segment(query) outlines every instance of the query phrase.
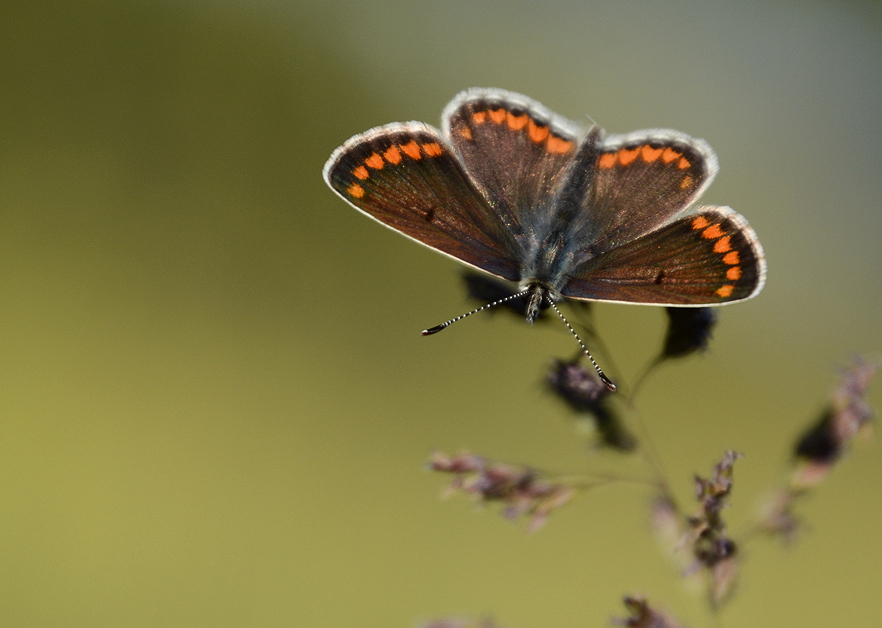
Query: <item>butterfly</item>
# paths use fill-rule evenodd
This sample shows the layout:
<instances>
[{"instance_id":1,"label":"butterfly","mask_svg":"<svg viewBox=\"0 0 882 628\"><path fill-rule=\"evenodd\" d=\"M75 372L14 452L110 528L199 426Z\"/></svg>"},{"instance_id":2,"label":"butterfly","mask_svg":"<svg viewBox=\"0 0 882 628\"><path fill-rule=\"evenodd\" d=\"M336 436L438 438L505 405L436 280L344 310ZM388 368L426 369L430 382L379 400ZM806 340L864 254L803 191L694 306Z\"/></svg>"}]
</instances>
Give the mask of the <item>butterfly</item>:
<instances>
[{"instance_id":1,"label":"butterfly","mask_svg":"<svg viewBox=\"0 0 882 628\"><path fill-rule=\"evenodd\" d=\"M475 88L459 93L442 112L442 131L422 122L391 123L352 137L332 153L323 170L325 181L343 200L381 223L422 244L477 269L518 284L518 295L527 298L526 320L533 322L541 310L565 298L663 306L717 306L745 300L759 294L765 282L766 264L758 237L743 217L728 207L714 206L691 207L719 171L717 156L706 142L673 130L655 129L610 136L596 125L586 129L523 95L499 89ZM423 333L439 332L451 321Z\"/></svg>"}]
</instances>

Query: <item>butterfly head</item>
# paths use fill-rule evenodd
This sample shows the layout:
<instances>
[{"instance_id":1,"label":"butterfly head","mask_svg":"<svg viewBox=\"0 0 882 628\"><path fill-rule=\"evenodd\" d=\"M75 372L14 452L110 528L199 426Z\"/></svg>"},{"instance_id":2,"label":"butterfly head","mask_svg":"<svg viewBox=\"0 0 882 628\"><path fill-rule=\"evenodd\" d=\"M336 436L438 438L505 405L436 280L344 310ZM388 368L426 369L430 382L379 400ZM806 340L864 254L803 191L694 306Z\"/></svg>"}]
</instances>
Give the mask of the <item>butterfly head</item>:
<instances>
[{"instance_id":1,"label":"butterfly head","mask_svg":"<svg viewBox=\"0 0 882 628\"><path fill-rule=\"evenodd\" d=\"M552 303L561 299L560 293L550 287L545 283L534 279L530 279L522 282L519 287L519 292L525 293L527 302L526 315L526 319L528 323L534 323L541 311L550 307Z\"/></svg>"}]
</instances>

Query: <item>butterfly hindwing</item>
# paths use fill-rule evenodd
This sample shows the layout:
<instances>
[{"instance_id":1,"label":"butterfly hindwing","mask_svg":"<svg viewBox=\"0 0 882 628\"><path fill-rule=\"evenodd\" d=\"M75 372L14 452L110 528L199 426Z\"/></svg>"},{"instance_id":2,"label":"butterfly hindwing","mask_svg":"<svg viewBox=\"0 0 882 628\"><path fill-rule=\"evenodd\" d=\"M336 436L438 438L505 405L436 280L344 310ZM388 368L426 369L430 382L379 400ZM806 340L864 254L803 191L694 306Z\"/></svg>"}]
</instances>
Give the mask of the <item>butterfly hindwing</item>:
<instances>
[{"instance_id":1,"label":"butterfly hindwing","mask_svg":"<svg viewBox=\"0 0 882 628\"><path fill-rule=\"evenodd\" d=\"M436 129L422 123L413 122L387 125L353 137L336 150L325 165L324 174L327 183L347 202L387 226L415 240L473 266L509 280L519 280L519 263L513 252L516 248L513 237L471 182L449 147Z\"/></svg>"},{"instance_id":2,"label":"butterfly hindwing","mask_svg":"<svg viewBox=\"0 0 882 628\"><path fill-rule=\"evenodd\" d=\"M741 215L726 207L702 207L694 214L684 217L623 245L601 254L585 263L575 271L562 290L564 297L662 305L720 305L750 298L760 291L765 280L765 263L762 250L753 230Z\"/></svg>"}]
</instances>

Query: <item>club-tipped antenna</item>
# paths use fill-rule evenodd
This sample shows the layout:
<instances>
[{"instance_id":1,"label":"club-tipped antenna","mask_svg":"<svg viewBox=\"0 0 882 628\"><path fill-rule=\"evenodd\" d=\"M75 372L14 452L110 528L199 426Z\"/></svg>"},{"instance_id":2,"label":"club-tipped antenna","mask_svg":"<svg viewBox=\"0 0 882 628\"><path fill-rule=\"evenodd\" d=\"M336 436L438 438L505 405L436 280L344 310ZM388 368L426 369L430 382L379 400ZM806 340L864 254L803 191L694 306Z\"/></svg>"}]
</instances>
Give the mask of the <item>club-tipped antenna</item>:
<instances>
[{"instance_id":1,"label":"club-tipped antenna","mask_svg":"<svg viewBox=\"0 0 882 628\"><path fill-rule=\"evenodd\" d=\"M591 354L584 343L556 305L550 298L548 300L551 306L580 345L582 350L594 367L600 379L611 392L615 392L617 387L604 373Z\"/></svg>"},{"instance_id":2,"label":"club-tipped antenna","mask_svg":"<svg viewBox=\"0 0 882 628\"><path fill-rule=\"evenodd\" d=\"M420 333L424 336L432 335L442 331L454 323L467 317L482 311L496 306L517 298L527 296L530 292L530 288L472 310L431 328L425 329ZM564 316L553 300L547 299L548 302L555 311L570 332L578 342L583 352L588 358L595 369L599 377L606 387L612 392L616 392L616 385L605 375L600 367L589 351L584 343L575 330Z\"/></svg>"},{"instance_id":3,"label":"club-tipped antenna","mask_svg":"<svg viewBox=\"0 0 882 628\"><path fill-rule=\"evenodd\" d=\"M529 293L529 289L524 291L514 294L482 306L464 314L458 316L443 323L428 329L424 330L420 333L424 336L431 335L439 332L456 322L469 316L501 304L519 297L524 297Z\"/></svg>"}]
</instances>

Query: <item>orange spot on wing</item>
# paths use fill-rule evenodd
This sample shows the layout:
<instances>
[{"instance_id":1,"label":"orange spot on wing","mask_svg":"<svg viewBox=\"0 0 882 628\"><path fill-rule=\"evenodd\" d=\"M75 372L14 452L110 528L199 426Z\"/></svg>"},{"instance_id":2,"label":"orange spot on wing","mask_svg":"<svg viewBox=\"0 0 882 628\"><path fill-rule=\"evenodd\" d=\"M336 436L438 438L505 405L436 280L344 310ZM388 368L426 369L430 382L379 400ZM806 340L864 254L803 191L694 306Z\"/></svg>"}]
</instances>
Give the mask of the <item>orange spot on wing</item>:
<instances>
[{"instance_id":1,"label":"orange spot on wing","mask_svg":"<svg viewBox=\"0 0 882 628\"><path fill-rule=\"evenodd\" d=\"M669 163L678 158L682 157L682 153L676 151L669 147L663 151L662 155L662 159L665 163Z\"/></svg>"},{"instance_id":2,"label":"orange spot on wing","mask_svg":"<svg viewBox=\"0 0 882 628\"><path fill-rule=\"evenodd\" d=\"M407 144L399 146L403 152L409 157L415 160L420 160L422 157L419 146L415 141L416 140L412 140Z\"/></svg>"},{"instance_id":3,"label":"orange spot on wing","mask_svg":"<svg viewBox=\"0 0 882 628\"><path fill-rule=\"evenodd\" d=\"M600 168L607 169L613 168L616 162L617 158L617 153L607 153L602 155L598 161L598 165Z\"/></svg>"},{"instance_id":4,"label":"orange spot on wing","mask_svg":"<svg viewBox=\"0 0 882 628\"><path fill-rule=\"evenodd\" d=\"M678 168L681 169L686 169L690 167L691 165L689 161L684 157L679 160L678 164Z\"/></svg>"},{"instance_id":5,"label":"orange spot on wing","mask_svg":"<svg viewBox=\"0 0 882 628\"><path fill-rule=\"evenodd\" d=\"M529 117L525 114L518 116L513 115L510 111L509 113L508 111L506 119L507 124L510 129L515 131L520 130L526 125Z\"/></svg>"},{"instance_id":6,"label":"orange spot on wing","mask_svg":"<svg viewBox=\"0 0 882 628\"><path fill-rule=\"evenodd\" d=\"M528 135L533 142L540 143L549 135L549 128L546 126L539 126L531 119L528 123Z\"/></svg>"},{"instance_id":7,"label":"orange spot on wing","mask_svg":"<svg viewBox=\"0 0 882 628\"><path fill-rule=\"evenodd\" d=\"M365 164L372 168L377 170L382 169L384 165L383 157L376 153L374 153L365 160Z\"/></svg>"},{"instance_id":8,"label":"orange spot on wing","mask_svg":"<svg viewBox=\"0 0 882 628\"><path fill-rule=\"evenodd\" d=\"M703 216L699 216L694 219L692 223L692 227L694 230L698 230L706 228L710 224L708 220Z\"/></svg>"},{"instance_id":9,"label":"orange spot on wing","mask_svg":"<svg viewBox=\"0 0 882 628\"><path fill-rule=\"evenodd\" d=\"M741 270L739 266L732 266L727 270L726 275L727 279L732 281L736 281L740 279L742 275Z\"/></svg>"},{"instance_id":10,"label":"orange spot on wing","mask_svg":"<svg viewBox=\"0 0 882 628\"><path fill-rule=\"evenodd\" d=\"M730 236L726 236L721 238L715 242L713 249L715 253L725 253L731 250Z\"/></svg>"},{"instance_id":11,"label":"orange spot on wing","mask_svg":"<svg viewBox=\"0 0 882 628\"><path fill-rule=\"evenodd\" d=\"M441 155L443 151L440 145L433 142L431 143L422 144L422 148L425 154L430 157L436 157Z\"/></svg>"},{"instance_id":12,"label":"orange spot on wing","mask_svg":"<svg viewBox=\"0 0 882 628\"><path fill-rule=\"evenodd\" d=\"M561 154L566 153L573 148L573 142L551 135L547 138L546 148L551 153L559 153Z\"/></svg>"},{"instance_id":13,"label":"orange spot on wing","mask_svg":"<svg viewBox=\"0 0 882 628\"><path fill-rule=\"evenodd\" d=\"M682 189L686 189L692 186L694 182L694 180L691 176L685 175L682 180L679 187Z\"/></svg>"},{"instance_id":14,"label":"orange spot on wing","mask_svg":"<svg viewBox=\"0 0 882 628\"><path fill-rule=\"evenodd\" d=\"M390 163L394 165L398 165L402 161L402 156L400 152L397 147L393 145L388 150L383 153L384 158Z\"/></svg>"},{"instance_id":15,"label":"orange spot on wing","mask_svg":"<svg viewBox=\"0 0 882 628\"><path fill-rule=\"evenodd\" d=\"M736 251L732 251L723 256L723 262L728 265L735 265L740 263L739 253Z\"/></svg>"},{"instance_id":16,"label":"orange spot on wing","mask_svg":"<svg viewBox=\"0 0 882 628\"><path fill-rule=\"evenodd\" d=\"M356 183L354 183L346 190L350 195L356 198L360 198L363 197L365 192L363 187Z\"/></svg>"},{"instance_id":17,"label":"orange spot on wing","mask_svg":"<svg viewBox=\"0 0 882 628\"><path fill-rule=\"evenodd\" d=\"M634 149L622 149L618 152L619 160L622 165L627 165L634 161L637 157L640 151L639 147Z\"/></svg>"},{"instance_id":18,"label":"orange spot on wing","mask_svg":"<svg viewBox=\"0 0 882 628\"><path fill-rule=\"evenodd\" d=\"M661 155L664 149L658 148L653 148L649 145L645 145L641 150L641 155L644 161L649 162L656 161Z\"/></svg>"},{"instance_id":19,"label":"orange spot on wing","mask_svg":"<svg viewBox=\"0 0 882 628\"><path fill-rule=\"evenodd\" d=\"M709 227L702 232L702 237L709 239L714 239L719 238L724 235L720 228L718 223Z\"/></svg>"},{"instance_id":20,"label":"orange spot on wing","mask_svg":"<svg viewBox=\"0 0 882 628\"><path fill-rule=\"evenodd\" d=\"M734 285L724 285L717 290L716 289L716 294L723 298L728 298L732 294L734 290Z\"/></svg>"},{"instance_id":21,"label":"orange spot on wing","mask_svg":"<svg viewBox=\"0 0 882 628\"><path fill-rule=\"evenodd\" d=\"M491 120L492 121L497 124L501 124L505 120L506 116L506 111L503 109L499 109L497 110L491 110L488 112Z\"/></svg>"},{"instance_id":22,"label":"orange spot on wing","mask_svg":"<svg viewBox=\"0 0 882 628\"><path fill-rule=\"evenodd\" d=\"M366 180L369 176L369 171L365 167L360 165L353 170L353 175L357 178L361 180Z\"/></svg>"},{"instance_id":23,"label":"orange spot on wing","mask_svg":"<svg viewBox=\"0 0 882 628\"><path fill-rule=\"evenodd\" d=\"M487 115L487 111L480 111L472 113L472 119L474 123L478 124L482 124L486 121Z\"/></svg>"},{"instance_id":24,"label":"orange spot on wing","mask_svg":"<svg viewBox=\"0 0 882 628\"><path fill-rule=\"evenodd\" d=\"M458 134L462 137L467 140L473 140L473 136L471 128L463 125L458 128Z\"/></svg>"}]
</instances>

